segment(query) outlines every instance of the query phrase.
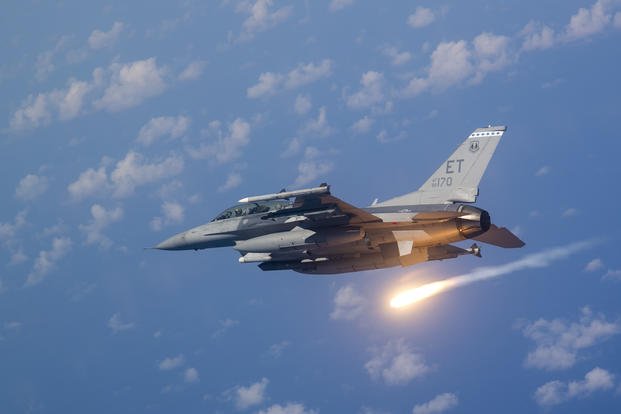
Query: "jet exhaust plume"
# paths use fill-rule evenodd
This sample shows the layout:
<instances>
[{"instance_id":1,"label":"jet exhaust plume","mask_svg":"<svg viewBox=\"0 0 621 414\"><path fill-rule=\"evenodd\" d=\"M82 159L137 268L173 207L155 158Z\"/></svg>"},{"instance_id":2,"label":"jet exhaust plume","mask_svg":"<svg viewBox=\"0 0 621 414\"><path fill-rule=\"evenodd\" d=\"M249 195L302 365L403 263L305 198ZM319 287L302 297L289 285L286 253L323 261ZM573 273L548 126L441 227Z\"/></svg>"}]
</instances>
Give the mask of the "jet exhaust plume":
<instances>
[{"instance_id":1,"label":"jet exhaust plume","mask_svg":"<svg viewBox=\"0 0 621 414\"><path fill-rule=\"evenodd\" d=\"M592 246L596 242L592 241L587 241L579 242L544 250L538 253L527 255L518 260L501 265L476 268L469 273L430 283L398 293L390 302L391 308L402 308L443 292L477 282L498 277L512 273L520 270L532 268L542 268L547 267L554 262L565 258L579 251L583 250Z\"/></svg>"}]
</instances>

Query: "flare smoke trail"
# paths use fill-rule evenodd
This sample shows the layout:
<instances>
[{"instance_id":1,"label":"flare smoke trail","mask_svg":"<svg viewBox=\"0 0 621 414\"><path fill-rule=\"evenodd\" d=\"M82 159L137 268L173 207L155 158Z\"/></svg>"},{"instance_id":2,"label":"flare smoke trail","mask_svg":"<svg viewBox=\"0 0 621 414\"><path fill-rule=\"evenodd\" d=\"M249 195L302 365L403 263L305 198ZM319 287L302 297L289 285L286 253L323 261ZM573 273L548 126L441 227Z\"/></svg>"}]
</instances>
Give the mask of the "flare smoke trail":
<instances>
[{"instance_id":1,"label":"flare smoke trail","mask_svg":"<svg viewBox=\"0 0 621 414\"><path fill-rule=\"evenodd\" d=\"M430 283L411 289L401 292L394 297L390 302L390 306L394 308L401 308L419 301L446 291L481 281L509 274L521 270L531 268L543 268L548 266L554 262L565 258L579 251L583 250L592 246L595 242L591 240L569 244L569 245L552 248L536 253L528 255L518 260L501 265L477 268L469 273Z\"/></svg>"}]
</instances>

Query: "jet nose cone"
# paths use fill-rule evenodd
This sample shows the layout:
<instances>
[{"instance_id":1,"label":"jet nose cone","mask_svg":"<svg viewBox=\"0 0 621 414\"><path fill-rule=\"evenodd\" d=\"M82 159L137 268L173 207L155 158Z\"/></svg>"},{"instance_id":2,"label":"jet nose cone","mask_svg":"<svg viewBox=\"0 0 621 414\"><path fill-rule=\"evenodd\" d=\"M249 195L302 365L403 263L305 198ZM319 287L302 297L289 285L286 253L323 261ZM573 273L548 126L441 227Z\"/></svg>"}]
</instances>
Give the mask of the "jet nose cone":
<instances>
[{"instance_id":1,"label":"jet nose cone","mask_svg":"<svg viewBox=\"0 0 621 414\"><path fill-rule=\"evenodd\" d=\"M185 237L185 233L180 233L165 240L154 247L155 249L166 250L181 250L185 248L187 244Z\"/></svg>"}]
</instances>

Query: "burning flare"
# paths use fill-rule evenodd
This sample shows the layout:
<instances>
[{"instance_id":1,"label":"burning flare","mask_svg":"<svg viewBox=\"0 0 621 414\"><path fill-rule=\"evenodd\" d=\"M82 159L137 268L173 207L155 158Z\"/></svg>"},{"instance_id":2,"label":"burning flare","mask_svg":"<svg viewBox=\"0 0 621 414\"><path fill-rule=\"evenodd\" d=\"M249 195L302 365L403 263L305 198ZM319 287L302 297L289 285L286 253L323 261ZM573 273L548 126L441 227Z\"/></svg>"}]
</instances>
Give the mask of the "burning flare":
<instances>
[{"instance_id":1,"label":"burning flare","mask_svg":"<svg viewBox=\"0 0 621 414\"><path fill-rule=\"evenodd\" d=\"M578 251L583 250L595 244L595 241L591 240L553 248L525 256L521 259L501 265L495 266L477 268L469 273L430 283L398 293L390 302L391 308L402 308L449 290L476 282L501 276L517 271L529 268L542 268L547 267L553 262L567 257Z\"/></svg>"}]
</instances>

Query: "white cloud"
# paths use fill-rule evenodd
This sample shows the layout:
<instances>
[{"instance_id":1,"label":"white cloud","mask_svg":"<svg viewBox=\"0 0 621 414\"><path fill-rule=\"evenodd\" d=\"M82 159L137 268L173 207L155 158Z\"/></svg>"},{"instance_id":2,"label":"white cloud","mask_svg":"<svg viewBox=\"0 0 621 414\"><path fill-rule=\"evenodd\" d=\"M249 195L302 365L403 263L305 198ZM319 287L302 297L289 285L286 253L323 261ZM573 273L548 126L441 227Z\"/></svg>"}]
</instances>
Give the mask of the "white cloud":
<instances>
[{"instance_id":1,"label":"white cloud","mask_svg":"<svg viewBox=\"0 0 621 414\"><path fill-rule=\"evenodd\" d=\"M269 348L267 352L268 355L276 359L280 357L285 349L290 346L290 342L288 341L281 341L281 342L274 344L272 344Z\"/></svg>"},{"instance_id":2,"label":"white cloud","mask_svg":"<svg viewBox=\"0 0 621 414\"><path fill-rule=\"evenodd\" d=\"M334 320L352 320L357 318L362 315L367 304L367 300L357 292L353 285L347 285L340 288L337 292L333 300L334 304L334 308L329 317Z\"/></svg>"},{"instance_id":3,"label":"white cloud","mask_svg":"<svg viewBox=\"0 0 621 414\"><path fill-rule=\"evenodd\" d=\"M331 134L333 130L328 123L327 118L327 112L326 107L320 107L318 113L317 118L309 120L299 131L301 135L315 137L323 137L327 136Z\"/></svg>"},{"instance_id":4,"label":"white cloud","mask_svg":"<svg viewBox=\"0 0 621 414\"><path fill-rule=\"evenodd\" d=\"M166 371L175 369L182 366L185 362L185 358L183 354L178 355L173 357L167 357L163 360L158 363L159 370Z\"/></svg>"},{"instance_id":5,"label":"white cloud","mask_svg":"<svg viewBox=\"0 0 621 414\"><path fill-rule=\"evenodd\" d=\"M584 270L588 272L593 272L601 269L605 266L600 258L596 258L592 260L586 265Z\"/></svg>"},{"instance_id":6,"label":"white cloud","mask_svg":"<svg viewBox=\"0 0 621 414\"><path fill-rule=\"evenodd\" d=\"M80 174L77 180L68 185L68 191L72 199L76 200L80 200L99 193L103 193L109 185L105 167L102 166L96 170L92 168L90 168Z\"/></svg>"},{"instance_id":7,"label":"white cloud","mask_svg":"<svg viewBox=\"0 0 621 414\"><path fill-rule=\"evenodd\" d=\"M26 286L33 286L41 282L50 271L55 267L56 263L66 255L70 251L72 244L71 239L67 237L57 237L53 239L50 250L41 250L35 260L33 268L27 277Z\"/></svg>"},{"instance_id":8,"label":"white cloud","mask_svg":"<svg viewBox=\"0 0 621 414\"><path fill-rule=\"evenodd\" d=\"M539 387L535 392L534 397L537 403L541 406L554 406L575 398L584 398L589 396L595 392L609 390L614 387L614 375L602 368L596 367L590 371L585 375L584 380L575 381L571 381L567 383L557 380L549 382Z\"/></svg>"},{"instance_id":9,"label":"white cloud","mask_svg":"<svg viewBox=\"0 0 621 414\"><path fill-rule=\"evenodd\" d=\"M55 118L66 121L87 113L89 109L100 110L106 110L112 112L118 111L138 105L148 98L158 95L164 91L166 87L165 78L166 71L164 67L158 67L154 57L124 64L114 62L107 68L97 68L93 71L92 80L84 81L69 79L65 88L30 95L23 101L21 105L10 117L10 129L17 131L36 128L48 124Z\"/></svg>"},{"instance_id":10,"label":"white cloud","mask_svg":"<svg viewBox=\"0 0 621 414\"><path fill-rule=\"evenodd\" d=\"M89 36L88 41L89 46L93 49L99 49L109 47L113 45L118 39L120 35L124 28L124 23L116 21L113 25L110 30L106 32L98 30L94 30Z\"/></svg>"},{"instance_id":11,"label":"white cloud","mask_svg":"<svg viewBox=\"0 0 621 414\"><path fill-rule=\"evenodd\" d=\"M12 250L17 241L15 240L19 230L23 228L27 224L26 217L26 211L20 211L14 218L13 222L0 222L0 242L10 250Z\"/></svg>"},{"instance_id":12,"label":"white cloud","mask_svg":"<svg viewBox=\"0 0 621 414\"><path fill-rule=\"evenodd\" d=\"M435 19L435 14L431 9L423 7L417 7L414 13L408 16L407 22L410 27L415 28L421 28L430 25Z\"/></svg>"},{"instance_id":13,"label":"white cloud","mask_svg":"<svg viewBox=\"0 0 621 414\"><path fill-rule=\"evenodd\" d=\"M302 403L289 402L284 405L275 404L263 410L258 411L257 414L318 414L319 412L315 410L311 409L307 409Z\"/></svg>"},{"instance_id":14,"label":"white cloud","mask_svg":"<svg viewBox=\"0 0 621 414\"><path fill-rule=\"evenodd\" d=\"M241 155L241 151L250 141L251 125L241 118L238 118L228 125L228 130L225 135L221 129L219 122L213 122L211 127L207 134L209 136L215 135L215 139L208 143L202 145L197 148L189 148L188 152L191 157L195 159L210 159L220 164L232 161Z\"/></svg>"},{"instance_id":15,"label":"white cloud","mask_svg":"<svg viewBox=\"0 0 621 414\"><path fill-rule=\"evenodd\" d=\"M152 57L147 59L124 64L115 63L111 64L108 70L110 78L109 84L105 89L102 97L93 103L96 109L103 109L110 112L114 112L133 107L138 105L147 99L161 94L166 89L165 75L166 69L158 66L155 58Z\"/></svg>"},{"instance_id":16,"label":"white cloud","mask_svg":"<svg viewBox=\"0 0 621 414\"><path fill-rule=\"evenodd\" d=\"M549 166L545 165L540 168L535 172L535 176L542 176L546 175L550 172L551 168Z\"/></svg>"},{"instance_id":17,"label":"white cloud","mask_svg":"<svg viewBox=\"0 0 621 414\"><path fill-rule=\"evenodd\" d=\"M613 23L614 27L618 29L620 29L621 27L621 12L617 12L614 16Z\"/></svg>"},{"instance_id":18,"label":"white cloud","mask_svg":"<svg viewBox=\"0 0 621 414\"><path fill-rule=\"evenodd\" d=\"M412 56L410 52L404 51L406 52L400 52L396 47L392 46L387 46L382 49L383 54L391 59L391 64L395 66L399 66L406 63L411 60Z\"/></svg>"},{"instance_id":19,"label":"white cloud","mask_svg":"<svg viewBox=\"0 0 621 414\"><path fill-rule=\"evenodd\" d=\"M158 162L148 163L142 155L133 151L129 151L123 159L117 162L115 168L110 174L110 181L113 188L114 196L120 198L126 197L132 194L137 187L158 181L162 179L177 175L183 170L184 164L182 156L172 155Z\"/></svg>"},{"instance_id":20,"label":"white cloud","mask_svg":"<svg viewBox=\"0 0 621 414\"><path fill-rule=\"evenodd\" d=\"M557 39L553 29L545 25L532 21L531 20L524 28L520 34L524 39L522 45L522 51L544 50L550 48L555 45Z\"/></svg>"},{"instance_id":21,"label":"white cloud","mask_svg":"<svg viewBox=\"0 0 621 414\"><path fill-rule=\"evenodd\" d=\"M312 107L311 99L308 95L304 95L300 94L296 98L294 105L294 109L296 113L296 114L301 115L306 114Z\"/></svg>"},{"instance_id":22,"label":"white cloud","mask_svg":"<svg viewBox=\"0 0 621 414\"><path fill-rule=\"evenodd\" d=\"M66 47L70 40L72 36L61 36L52 49L41 53L37 57L35 65L35 76L37 80L41 81L45 80L50 73L55 69L54 58Z\"/></svg>"},{"instance_id":23,"label":"white cloud","mask_svg":"<svg viewBox=\"0 0 621 414\"><path fill-rule=\"evenodd\" d=\"M112 243L106 236L102 234L103 229L109 225L120 220L123 216L123 210L119 207L107 210L99 204L92 205L90 210L92 219L88 224L79 226L80 230L86 234L86 244L98 244L102 248L106 248L110 247Z\"/></svg>"},{"instance_id":24,"label":"white cloud","mask_svg":"<svg viewBox=\"0 0 621 414\"><path fill-rule=\"evenodd\" d=\"M348 107L356 109L366 108L381 103L384 99L384 77L382 73L374 71L368 71L362 75L360 82L361 88L359 91L347 97L346 102Z\"/></svg>"},{"instance_id":25,"label":"white cloud","mask_svg":"<svg viewBox=\"0 0 621 414\"><path fill-rule=\"evenodd\" d=\"M240 36L240 40L248 40L253 38L255 34L266 30L286 20L290 15L293 9L290 5L276 9L272 9L273 4L273 0L256 0L255 2L249 1L243 1L237 4L236 12L241 13L248 14L248 16L242 24L243 33Z\"/></svg>"},{"instance_id":26,"label":"white cloud","mask_svg":"<svg viewBox=\"0 0 621 414\"><path fill-rule=\"evenodd\" d=\"M199 374L196 368L190 367L185 370L184 375L184 381L187 383L195 383L199 381L200 381Z\"/></svg>"},{"instance_id":27,"label":"white cloud","mask_svg":"<svg viewBox=\"0 0 621 414\"><path fill-rule=\"evenodd\" d=\"M303 144L303 140L298 137L295 137L288 141L287 147L280 156L285 157L290 157L297 154L301 151Z\"/></svg>"},{"instance_id":28,"label":"white cloud","mask_svg":"<svg viewBox=\"0 0 621 414\"><path fill-rule=\"evenodd\" d=\"M446 411L457 406L459 401L457 396L452 393L444 393L438 395L431 400L423 404L415 405L412 411L412 414L432 414L441 413Z\"/></svg>"},{"instance_id":29,"label":"white cloud","mask_svg":"<svg viewBox=\"0 0 621 414\"><path fill-rule=\"evenodd\" d=\"M178 79L183 81L187 81L196 80L201 77L203 73L207 63L204 61L193 61L179 74Z\"/></svg>"},{"instance_id":30,"label":"white cloud","mask_svg":"<svg viewBox=\"0 0 621 414\"><path fill-rule=\"evenodd\" d=\"M332 65L332 61L328 59L325 59L317 64L314 63L300 64L288 73L285 79L284 84L285 89L295 89L331 75Z\"/></svg>"},{"instance_id":31,"label":"white cloud","mask_svg":"<svg viewBox=\"0 0 621 414\"><path fill-rule=\"evenodd\" d=\"M608 24L610 24L612 17L607 11L607 6L611 3L606 0L598 0L588 9L584 8L580 8L577 13L572 16L566 28L565 36L567 40L574 40L584 38L603 31Z\"/></svg>"},{"instance_id":32,"label":"white cloud","mask_svg":"<svg viewBox=\"0 0 621 414\"><path fill-rule=\"evenodd\" d=\"M355 0L331 0L329 5L329 9L331 12L335 12L343 9L352 5L353 5L354 1Z\"/></svg>"},{"instance_id":33,"label":"white cloud","mask_svg":"<svg viewBox=\"0 0 621 414\"><path fill-rule=\"evenodd\" d=\"M242 410L249 408L249 407L259 405L263 403L265 399L265 393L269 380L266 378L262 378L261 380L246 387L238 386L234 392L234 402L237 409Z\"/></svg>"},{"instance_id":34,"label":"white cloud","mask_svg":"<svg viewBox=\"0 0 621 414\"><path fill-rule=\"evenodd\" d=\"M475 78L471 81L476 82L481 81L487 73L500 70L510 63L509 50L509 38L501 35L495 35L491 33L481 33L473 39L474 54L476 58L476 71Z\"/></svg>"},{"instance_id":35,"label":"white cloud","mask_svg":"<svg viewBox=\"0 0 621 414\"><path fill-rule=\"evenodd\" d=\"M388 385L403 385L408 383L412 380L422 376L429 372L431 368L425 363L424 357L420 354L413 352L403 339L394 341L390 341L382 347L378 348L372 350L373 356L365 365L365 367L371 377L376 380L381 379Z\"/></svg>"},{"instance_id":36,"label":"white cloud","mask_svg":"<svg viewBox=\"0 0 621 414\"><path fill-rule=\"evenodd\" d=\"M157 140L163 137L174 139L182 137L188 129L190 124L190 118L185 116L169 116L155 117L149 120L140 130L136 140L146 146L150 145Z\"/></svg>"},{"instance_id":37,"label":"white cloud","mask_svg":"<svg viewBox=\"0 0 621 414\"><path fill-rule=\"evenodd\" d=\"M115 313L109 318L107 325L111 329L113 334L116 334L120 332L130 330L134 328L135 324L132 322L123 322L121 319L120 313Z\"/></svg>"},{"instance_id":38,"label":"white cloud","mask_svg":"<svg viewBox=\"0 0 621 414\"><path fill-rule=\"evenodd\" d=\"M329 172L333 169L333 163L325 160L321 153L314 147L308 147L306 148L304 156L298 165L298 174L294 182L294 186L300 186L316 180Z\"/></svg>"},{"instance_id":39,"label":"white cloud","mask_svg":"<svg viewBox=\"0 0 621 414\"><path fill-rule=\"evenodd\" d=\"M357 121L350 127L352 131L356 134L364 134L370 131L371 128L374 122L374 120L365 115L365 116Z\"/></svg>"},{"instance_id":40,"label":"white cloud","mask_svg":"<svg viewBox=\"0 0 621 414\"><path fill-rule=\"evenodd\" d=\"M266 72L260 74L258 83L252 86L247 89L247 97L253 99L269 96L284 90L292 90L311 83L331 75L332 71L332 61L327 58L318 63L301 63L295 68L285 74Z\"/></svg>"},{"instance_id":41,"label":"white cloud","mask_svg":"<svg viewBox=\"0 0 621 414\"><path fill-rule=\"evenodd\" d=\"M565 210L564 210L561 215L564 218L568 218L576 216L578 214L578 210L575 208L569 208Z\"/></svg>"},{"instance_id":42,"label":"white cloud","mask_svg":"<svg viewBox=\"0 0 621 414\"><path fill-rule=\"evenodd\" d=\"M20 180L15 192L15 196L19 199L26 201L33 200L43 194L44 194L48 187L48 181L47 177L43 176L39 176L34 174L28 174Z\"/></svg>"},{"instance_id":43,"label":"white cloud","mask_svg":"<svg viewBox=\"0 0 621 414\"><path fill-rule=\"evenodd\" d=\"M184 209L182 205L176 202L166 201L161 206L161 210L163 214L163 217L155 217L151 220L150 225L151 229L155 231L159 231L165 226L182 222L184 218Z\"/></svg>"},{"instance_id":44,"label":"white cloud","mask_svg":"<svg viewBox=\"0 0 621 414\"><path fill-rule=\"evenodd\" d=\"M217 338L222 336L227 331L233 327L239 325L239 321L228 318L219 321L220 328L215 331L212 335L212 338Z\"/></svg>"},{"instance_id":45,"label":"white cloud","mask_svg":"<svg viewBox=\"0 0 621 414\"><path fill-rule=\"evenodd\" d=\"M231 172L227 177L225 181L218 189L218 191L225 191L238 187L242 182L242 177L240 173L236 172Z\"/></svg>"},{"instance_id":46,"label":"white cloud","mask_svg":"<svg viewBox=\"0 0 621 414\"><path fill-rule=\"evenodd\" d=\"M550 370L557 370L570 368L575 364L580 351L592 347L614 335L621 333L621 324L617 322L608 322L603 315L594 315L589 308L582 308L580 319L576 322L570 322L560 319L549 320L541 319L526 325L522 330L524 336L534 341L536 346L534 350L529 352L524 363L528 367Z\"/></svg>"},{"instance_id":47,"label":"white cloud","mask_svg":"<svg viewBox=\"0 0 621 414\"><path fill-rule=\"evenodd\" d=\"M621 269L610 269L604 274L603 279L621 281Z\"/></svg>"}]
</instances>

